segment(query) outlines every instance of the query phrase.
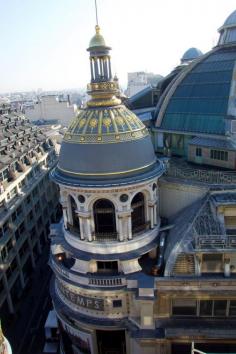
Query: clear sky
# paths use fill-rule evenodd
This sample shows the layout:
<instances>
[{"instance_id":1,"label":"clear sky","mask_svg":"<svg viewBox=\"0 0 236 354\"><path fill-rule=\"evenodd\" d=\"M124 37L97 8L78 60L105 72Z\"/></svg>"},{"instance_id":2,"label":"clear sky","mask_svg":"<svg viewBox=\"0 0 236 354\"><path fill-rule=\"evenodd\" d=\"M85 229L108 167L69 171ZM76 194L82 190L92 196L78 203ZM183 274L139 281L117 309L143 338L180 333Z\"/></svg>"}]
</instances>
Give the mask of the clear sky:
<instances>
[{"instance_id":1,"label":"clear sky","mask_svg":"<svg viewBox=\"0 0 236 354\"><path fill-rule=\"evenodd\" d=\"M1 15L0 28L0 92L32 90L39 88L46 90L55 90L84 87L89 80L89 65L87 49L90 38L94 35L95 20L94 0L0 0L0 11ZM218 35L217 30L223 23L229 14L236 9L236 0L97 0L98 5L99 23L107 44L112 47L112 61L113 73L117 73L122 85L126 84L127 72L144 70L165 75L175 66L179 63L180 58L189 47L196 47L205 52L209 50L217 43Z\"/></svg>"}]
</instances>

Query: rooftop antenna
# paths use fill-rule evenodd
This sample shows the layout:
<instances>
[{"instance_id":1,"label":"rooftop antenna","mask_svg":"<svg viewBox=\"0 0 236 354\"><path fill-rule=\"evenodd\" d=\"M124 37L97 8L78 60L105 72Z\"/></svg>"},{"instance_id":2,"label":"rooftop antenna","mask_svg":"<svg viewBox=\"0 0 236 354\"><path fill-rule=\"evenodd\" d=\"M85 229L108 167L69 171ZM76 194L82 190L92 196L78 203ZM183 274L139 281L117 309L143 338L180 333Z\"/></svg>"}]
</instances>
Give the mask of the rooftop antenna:
<instances>
[{"instance_id":1,"label":"rooftop antenna","mask_svg":"<svg viewBox=\"0 0 236 354\"><path fill-rule=\"evenodd\" d=\"M95 0L95 4L96 18L96 26L98 26L98 19L97 6L97 1Z\"/></svg>"}]
</instances>

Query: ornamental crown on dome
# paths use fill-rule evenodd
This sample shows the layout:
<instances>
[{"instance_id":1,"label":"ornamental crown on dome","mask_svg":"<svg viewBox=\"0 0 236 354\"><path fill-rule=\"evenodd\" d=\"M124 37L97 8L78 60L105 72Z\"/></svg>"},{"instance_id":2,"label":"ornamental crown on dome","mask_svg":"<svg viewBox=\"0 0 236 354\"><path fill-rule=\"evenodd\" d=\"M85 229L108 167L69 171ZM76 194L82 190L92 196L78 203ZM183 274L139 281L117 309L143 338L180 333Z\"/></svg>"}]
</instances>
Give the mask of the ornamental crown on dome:
<instances>
[{"instance_id":1,"label":"ornamental crown on dome","mask_svg":"<svg viewBox=\"0 0 236 354\"><path fill-rule=\"evenodd\" d=\"M120 91L117 77L113 78L111 68L111 64L109 52L111 48L106 46L104 38L100 33L100 26L95 26L96 33L90 41L89 48L87 49L90 53L90 60L91 80L87 87L87 91L91 98L87 103L86 107L80 110L75 120L72 121L64 137L65 141L84 143L107 143L127 141L144 137L148 135L147 128L136 115L121 104Z\"/></svg>"},{"instance_id":2,"label":"ornamental crown on dome","mask_svg":"<svg viewBox=\"0 0 236 354\"><path fill-rule=\"evenodd\" d=\"M59 183L79 184L88 185L100 183L107 183L108 179L112 179L113 183L119 184L122 178L129 178L147 175L158 175L162 169L162 165L157 161L151 139L148 130L139 118L122 103L119 86L117 78L113 78L111 68L110 47L106 46L104 38L100 35L100 29L96 26L96 33L90 42L90 47L86 50L89 52L90 60L91 79L88 87L88 93L91 97L86 106L79 110L78 114L71 123L66 133L62 142L58 164L53 174L53 180Z\"/></svg>"},{"instance_id":3,"label":"ornamental crown on dome","mask_svg":"<svg viewBox=\"0 0 236 354\"><path fill-rule=\"evenodd\" d=\"M100 33L100 28L97 24L95 27L96 34L91 38L91 39L89 43L89 50L90 50L95 47L106 47L105 41L103 36Z\"/></svg>"}]
</instances>

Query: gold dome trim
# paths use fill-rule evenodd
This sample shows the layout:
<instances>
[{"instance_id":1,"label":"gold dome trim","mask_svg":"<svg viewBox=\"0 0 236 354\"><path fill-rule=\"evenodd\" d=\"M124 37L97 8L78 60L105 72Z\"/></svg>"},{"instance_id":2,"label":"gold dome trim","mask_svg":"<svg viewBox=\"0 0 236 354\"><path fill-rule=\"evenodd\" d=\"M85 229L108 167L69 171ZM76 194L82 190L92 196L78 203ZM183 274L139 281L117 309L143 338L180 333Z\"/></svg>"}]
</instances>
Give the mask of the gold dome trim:
<instances>
[{"instance_id":1,"label":"gold dome trim","mask_svg":"<svg viewBox=\"0 0 236 354\"><path fill-rule=\"evenodd\" d=\"M144 166L134 169L127 170L125 171L102 173L84 173L72 172L68 170L61 168L60 167L58 163L58 168L62 171L66 173L74 175L89 176L99 176L120 175L127 174L129 173L138 171L143 170L151 166L156 162L154 160L153 162Z\"/></svg>"},{"instance_id":2,"label":"gold dome trim","mask_svg":"<svg viewBox=\"0 0 236 354\"><path fill-rule=\"evenodd\" d=\"M66 133L63 140L69 143L92 144L107 144L121 142L133 141L139 139L149 136L149 133L146 127L142 129L139 129L135 131L125 132L112 133L98 134L74 134Z\"/></svg>"},{"instance_id":3,"label":"gold dome trim","mask_svg":"<svg viewBox=\"0 0 236 354\"><path fill-rule=\"evenodd\" d=\"M149 134L147 129L145 126L134 113L129 111L125 106L121 105L113 108L109 107L102 109L85 109L80 111L77 117L73 120L64 136L64 141L76 143L89 143L93 144L98 143L113 143L119 141L121 142L126 141L135 140L146 136Z\"/></svg>"}]
</instances>

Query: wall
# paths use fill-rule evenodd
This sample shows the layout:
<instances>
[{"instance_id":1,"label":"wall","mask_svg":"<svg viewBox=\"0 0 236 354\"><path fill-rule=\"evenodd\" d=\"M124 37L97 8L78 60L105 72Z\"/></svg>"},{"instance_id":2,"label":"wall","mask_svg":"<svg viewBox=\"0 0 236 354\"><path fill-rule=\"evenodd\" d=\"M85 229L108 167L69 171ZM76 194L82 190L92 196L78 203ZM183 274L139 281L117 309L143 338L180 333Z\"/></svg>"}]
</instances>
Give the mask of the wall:
<instances>
[{"instance_id":1,"label":"wall","mask_svg":"<svg viewBox=\"0 0 236 354\"><path fill-rule=\"evenodd\" d=\"M200 163L215 166L232 169L235 169L235 161L236 157L234 151L228 151L228 161L225 161L213 159L210 158L210 151L213 150L222 150L223 152L223 149L216 149L212 148L201 147L202 151L202 156L200 157L196 157L196 150L197 146L191 145L189 145L188 156L188 160L196 163Z\"/></svg>"},{"instance_id":2,"label":"wall","mask_svg":"<svg viewBox=\"0 0 236 354\"><path fill-rule=\"evenodd\" d=\"M160 216L168 218L174 215L189 205L202 198L207 192L208 188L200 185L201 184L195 184L189 181L188 183L183 180L180 182L171 182L164 179L160 179Z\"/></svg>"},{"instance_id":3,"label":"wall","mask_svg":"<svg viewBox=\"0 0 236 354\"><path fill-rule=\"evenodd\" d=\"M59 124L61 124L67 126L70 122L75 116L74 107L68 105L68 102L59 102L56 100L56 96L46 96L41 98L41 101L37 104L35 104L33 109L31 108L27 108L25 113L28 118L32 121L39 120L46 120L57 119Z\"/></svg>"}]
</instances>

